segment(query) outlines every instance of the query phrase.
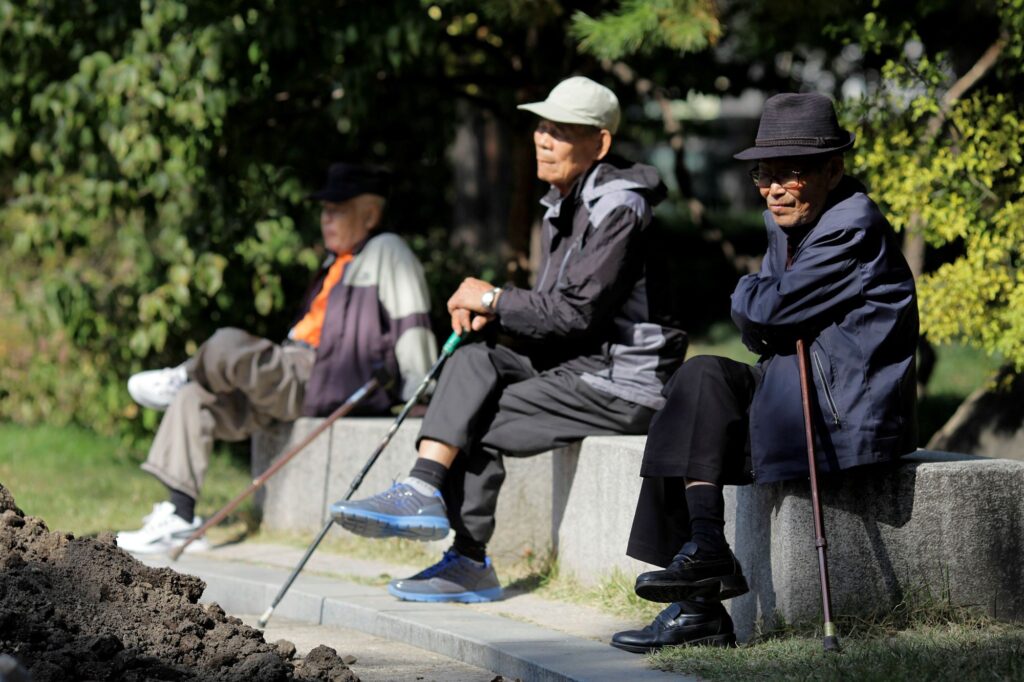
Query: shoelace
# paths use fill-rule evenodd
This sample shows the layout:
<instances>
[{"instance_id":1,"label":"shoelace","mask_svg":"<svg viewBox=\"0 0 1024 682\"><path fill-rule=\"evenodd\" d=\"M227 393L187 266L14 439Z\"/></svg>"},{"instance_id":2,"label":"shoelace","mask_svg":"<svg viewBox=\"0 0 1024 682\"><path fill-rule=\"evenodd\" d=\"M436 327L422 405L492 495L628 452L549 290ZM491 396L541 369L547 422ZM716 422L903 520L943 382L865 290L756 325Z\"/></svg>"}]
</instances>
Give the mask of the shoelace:
<instances>
[{"instance_id":1,"label":"shoelace","mask_svg":"<svg viewBox=\"0 0 1024 682\"><path fill-rule=\"evenodd\" d=\"M429 578L435 576L450 565L458 562L458 556L455 551L449 550L443 556L439 562L423 570L418 576L422 578Z\"/></svg>"}]
</instances>

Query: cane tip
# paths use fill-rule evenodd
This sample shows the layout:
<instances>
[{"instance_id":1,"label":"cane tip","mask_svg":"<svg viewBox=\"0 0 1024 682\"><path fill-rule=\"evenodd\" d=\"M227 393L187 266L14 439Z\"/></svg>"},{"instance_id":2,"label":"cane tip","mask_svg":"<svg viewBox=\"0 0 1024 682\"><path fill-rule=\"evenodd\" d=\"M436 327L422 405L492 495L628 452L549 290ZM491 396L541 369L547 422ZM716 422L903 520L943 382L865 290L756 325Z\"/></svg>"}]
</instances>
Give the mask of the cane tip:
<instances>
[{"instance_id":1,"label":"cane tip","mask_svg":"<svg viewBox=\"0 0 1024 682\"><path fill-rule=\"evenodd\" d=\"M257 622L257 627L261 629L265 628L266 625L273 612L274 608L272 605L260 617Z\"/></svg>"},{"instance_id":2,"label":"cane tip","mask_svg":"<svg viewBox=\"0 0 1024 682\"><path fill-rule=\"evenodd\" d=\"M825 652L830 652L837 653L841 652L841 647L837 636L833 635L828 635L823 638L823 644Z\"/></svg>"}]
</instances>

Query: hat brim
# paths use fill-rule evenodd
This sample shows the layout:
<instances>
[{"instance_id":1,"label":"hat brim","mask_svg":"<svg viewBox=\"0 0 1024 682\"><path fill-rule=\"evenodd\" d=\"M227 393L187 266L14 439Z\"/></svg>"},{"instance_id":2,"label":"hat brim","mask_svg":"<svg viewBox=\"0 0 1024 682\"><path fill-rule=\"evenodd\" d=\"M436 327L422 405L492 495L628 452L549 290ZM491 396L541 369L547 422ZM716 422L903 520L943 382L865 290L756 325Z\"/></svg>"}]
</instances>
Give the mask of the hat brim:
<instances>
[{"instance_id":1,"label":"hat brim","mask_svg":"<svg viewBox=\"0 0 1024 682\"><path fill-rule=\"evenodd\" d=\"M361 194L366 190L348 189L329 189L325 188L306 196L307 200L329 201L335 203L341 203Z\"/></svg>"},{"instance_id":2,"label":"hat brim","mask_svg":"<svg viewBox=\"0 0 1024 682\"><path fill-rule=\"evenodd\" d=\"M848 132L849 138L846 142L840 145L828 148L795 145L787 146L756 146L748 148L734 155L733 158L740 160L759 160L764 159L819 155L847 150L853 146L855 139L855 134Z\"/></svg>"},{"instance_id":3,"label":"hat brim","mask_svg":"<svg viewBox=\"0 0 1024 682\"><path fill-rule=\"evenodd\" d=\"M593 120L594 119L584 117L545 101L532 103L518 105L517 109L528 111L548 120L559 123L590 125L599 128L603 127L600 123Z\"/></svg>"}]
</instances>

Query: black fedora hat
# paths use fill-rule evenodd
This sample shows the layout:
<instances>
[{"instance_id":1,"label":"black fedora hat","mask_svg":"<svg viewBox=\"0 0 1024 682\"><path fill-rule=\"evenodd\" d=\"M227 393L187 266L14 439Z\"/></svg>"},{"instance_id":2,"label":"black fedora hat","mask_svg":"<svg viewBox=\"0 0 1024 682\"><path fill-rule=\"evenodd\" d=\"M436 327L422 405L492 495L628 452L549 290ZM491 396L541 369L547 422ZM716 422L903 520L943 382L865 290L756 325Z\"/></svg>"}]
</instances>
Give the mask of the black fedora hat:
<instances>
[{"instance_id":1,"label":"black fedora hat","mask_svg":"<svg viewBox=\"0 0 1024 682\"><path fill-rule=\"evenodd\" d=\"M830 97L817 93L785 93L773 96L765 102L754 146L735 154L734 158L742 160L752 160L785 157L814 155L845 150L853 146L855 135L839 126L835 110Z\"/></svg>"},{"instance_id":2,"label":"black fedora hat","mask_svg":"<svg viewBox=\"0 0 1024 682\"><path fill-rule=\"evenodd\" d=\"M309 195L308 199L334 202L339 203L361 194L375 194L386 198L390 187L390 174L382 169L342 162L330 164L326 185L320 190Z\"/></svg>"}]
</instances>

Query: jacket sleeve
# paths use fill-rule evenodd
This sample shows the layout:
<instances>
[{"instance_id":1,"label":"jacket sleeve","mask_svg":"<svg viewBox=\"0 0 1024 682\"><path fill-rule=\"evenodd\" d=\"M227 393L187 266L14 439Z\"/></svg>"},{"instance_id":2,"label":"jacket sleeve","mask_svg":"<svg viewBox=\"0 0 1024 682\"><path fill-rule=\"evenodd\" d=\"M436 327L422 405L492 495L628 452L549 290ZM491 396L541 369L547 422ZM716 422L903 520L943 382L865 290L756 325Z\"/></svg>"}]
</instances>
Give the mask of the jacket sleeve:
<instances>
[{"instance_id":1,"label":"jacket sleeve","mask_svg":"<svg viewBox=\"0 0 1024 682\"><path fill-rule=\"evenodd\" d=\"M395 355L401 377L401 397L403 401L409 399L428 372L438 352L436 340L431 330L429 315L430 302L422 266L409 248L398 236L388 235L390 240L384 254L380 275L379 296L380 302L390 320Z\"/></svg>"},{"instance_id":2,"label":"jacket sleeve","mask_svg":"<svg viewBox=\"0 0 1024 682\"><path fill-rule=\"evenodd\" d=\"M732 318L740 330L745 345L752 351L763 355L791 349L798 335L808 333L812 334L831 321L833 314L846 308L863 293L858 253L865 236L865 228L845 228L826 232L817 236L812 232L807 243L801 246L789 270L776 273L770 268L770 258L766 257L762 272L741 277L731 297Z\"/></svg>"},{"instance_id":3,"label":"jacket sleeve","mask_svg":"<svg viewBox=\"0 0 1024 682\"><path fill-rule=\"evenodd\" d=\"M597 227L590 225L582 240L572 245L559 286L555 290L542 292L513 288L504 291L498 301L497 314L502 327L514 334L531 339L580 337L615 314L633 287L633 273L640 265L641 242L640 235L650 213L646 200L636 193L624 193L630 195L627 203L612 209ZM562 263L551 262L549 266L555 274L562 267ZM616 195L607 195L601 200L608 200Z\"/></svg>"}]
</instances>

